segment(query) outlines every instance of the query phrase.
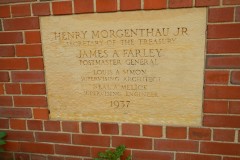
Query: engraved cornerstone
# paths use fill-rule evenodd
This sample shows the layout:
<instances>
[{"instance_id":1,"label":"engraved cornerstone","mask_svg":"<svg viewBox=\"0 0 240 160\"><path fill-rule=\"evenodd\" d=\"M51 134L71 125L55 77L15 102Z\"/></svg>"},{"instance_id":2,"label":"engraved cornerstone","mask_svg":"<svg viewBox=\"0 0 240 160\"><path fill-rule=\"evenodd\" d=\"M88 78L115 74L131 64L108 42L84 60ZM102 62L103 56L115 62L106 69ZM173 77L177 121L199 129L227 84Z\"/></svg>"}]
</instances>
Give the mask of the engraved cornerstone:
<instances>
[{"instance_id":1,"label":"engraved cornerstone","mask_svg":"<svg viewBox=\"0 0 240 160\"><path fill-rule=\"evenodd\" d=\"M141 123L171 125L184 125L197 126L201 125L204 59L205 51L206 13L206 8L197 8L193 9L183 9L169 10L124 12L60 16L42 17L40 18L42 42L43 48L48 101L51 119L68 120L116 122Z\"/></svg>"}]
</instances>

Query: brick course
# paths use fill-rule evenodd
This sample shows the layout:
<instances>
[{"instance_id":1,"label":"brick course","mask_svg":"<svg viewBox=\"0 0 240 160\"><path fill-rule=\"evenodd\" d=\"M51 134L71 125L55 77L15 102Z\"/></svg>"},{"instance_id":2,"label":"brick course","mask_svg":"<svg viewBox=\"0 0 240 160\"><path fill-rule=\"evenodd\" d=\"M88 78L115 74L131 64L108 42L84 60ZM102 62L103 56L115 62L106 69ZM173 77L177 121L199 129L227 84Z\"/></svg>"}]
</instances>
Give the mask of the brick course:
<instances>
[{"instance_id":1,"label":"brick course","mask_svg":"<svg viewBox=\"0 0 240 160\"><path fill-rule=\"evenodd\" d=\"M240 0L234 0L110 0L63 0L59 1L43 0L0 0L0 7L0 123L0 129L7 132L5 153L0 153L0 159L53 160L89 160L96 156L98 152L124 144L127 148L126 154L131 154L134 160L216 160L240 160L240 60ZM156 10L189 8L193 7L207 7L208 14L204 79L203 114L202 126L197 127L191 126L167 126L142 124L68 121L56 120L50 120L47 101L44 64L44 59L42 51L39 16L66 15L100 12L109 12L143 10Z\"/></svg>"}]
</instances>

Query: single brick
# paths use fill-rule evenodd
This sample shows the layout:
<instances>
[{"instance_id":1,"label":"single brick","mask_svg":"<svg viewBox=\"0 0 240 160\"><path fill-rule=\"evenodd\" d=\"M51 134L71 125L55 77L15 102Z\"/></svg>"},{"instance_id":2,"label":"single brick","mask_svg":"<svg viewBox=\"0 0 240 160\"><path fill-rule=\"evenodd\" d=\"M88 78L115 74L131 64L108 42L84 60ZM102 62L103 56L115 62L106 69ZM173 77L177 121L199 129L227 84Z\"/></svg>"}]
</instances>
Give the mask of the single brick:
<instances>
[{"instance_id":1,"label":"single brick","mask_svg":"<svg viewBox=\"0 0 240 160\"><path fill-rule=\"evenodd\" d=\"M15 17L22 17L29 16L31 15L30 6L29 4L20 4L16 5L12 5L11 8L12 16Z\"/></svg>"},{"instance_id":2,"label":"single brick","mask_svg":"<svg viewBox=\"0 0 240 160\"><path fill-rule=\"evenodd\" d=\"M9 142L4 145L4 150L6 151L19 152L20 151L19 148L19 142L15 142L7 141Z\"/></svg>"},{"instance_id":3,"label":"single brick","mask_svg":"<svg viewBox=\"0 0 240 160\"><path fill-rule=\"evenodd\" d=\"M240 86L206 86L205 89L205 93L204 91L205 98L212 99L239 99L240 97Z\"/></svg>"},{"instance_id":4,"label":"single brick","mask_svg":"<svg viewBox=\"0 0 240 160\"><path fill-rule=\"evenodd\" d=\"M145 0L144 3L144 9L163 9L167 7L167 1L165 0Z\"/></svg>"},{"instance_id":5,"label":"single brick","mask_svg":"<svg viewBox=\"0 0 240 160\"><path fill-rule=\"evenodd\" d=\"M15 153L15 158L18 159L30 160L30 155L25 153Z\"/></svg>"},{"instance_id":6,"label":"single brick","mask_svg":"<svg viewBox=\"0 0 240 160\"><path fill-rule=\"evenodd\" d=\"M102 123L101 126L101 130L102 134L119 134L119 128L118 124L104 123Z\"/></svg>"},{"instance_id":7,"label":"single brick","mask_svg":"<svg viewBox=\"0 0 240 160\"><path fill-rule=\"evenodd\" d=\"M79 123L78 122L68 121L63 121L62 124L62 130L65 132L74 132L78 133L79 131Z\"/></svg>"},{"instance_id":8,"label":"single brick","mask_svg":"<svg viewBox=\"0 0 240 160\"><path fill-rule=\"evenodd\" d=\"M0 108L0 117L13 118L31 118L32 116L32 114L31 109L27 108Z\"/></svg>"},{"instance_id":9,"label":"single brick","mask_svg":"<svg viewBox=\"0 0 240 160\"><path fill-rule=\"evenodd\" d=\"M0 96L0 106L12 106L13 105L12 101L12 97L10 96Z\"/></svg>"},{"instance_id":10,"label":"single brick","mask_svg":"<svg viewBox=\"0 0 240 160\"><path fill-rule=\"evenodd\" d=\"M44 125L45 131L60 131L61 129L60 125L60 121L44 121Z\"/></svg>"},{"instance_id":11,"label":"single brick","mask_svg":"<svg viewBox=\"0 0 240 160\"><path fill-rule=\"evenodd\" d=\"M48 160L65 160L65 158L61 156L56 156L48 155L47 158L48 156Z\"/></svg>"},{"instance_id":12,"label":"single brick","mask_svg":"<svg viewBox=\"0 0 240 160\"><path fill-rule=\"evenodd\" d=\"M9 82L10 81L9 74L8 72L1 72L0 70L0 82Z\"/></svg>"},{"instance_id":13,"label":"single brick","mask_svg":"<svg viewBox=\"0 0 240 160\"><path fill-rule=\"evenodd\" d=\"M28 120L27 123L28 129L31 130L43 130L43 122L39 120Z\"/></svg>"},{"instance_id":14,"label":"single brick","mask_svg":"<svg viewBox=\"0 0 240 160\"><path fill-rule=\"evenodd\" d=\"M162 126L147 125L143 125L143 136L156 137L162 137Z\"/></svg>"},{"instance_id":15,"label":"single brick","mask_svg":"<svg viewBox=\"0 0 240 160\"><path fill-rule=\"evenodd\" d=\"M31 160L47 160L47 157L44 155L31 154Z\"/></svg>"},{"instance_id":16,"label":"single brick","mask_svg":"<svg viewBox=\"0 0 240 160\"><path fill-rule=\"evenodd\" d=\"M6 143L8 144L4 146L5 150L8 151L12 151L19 152L20 151L19 147L20 149L20 143L18 142L9 142L11 143ZM19 159L30 160L30 155L28 154L20 153L16 153L14 154L16 159Z\"/></svg>"},{"instance_id":17,"label":"single brick","mask_svg":"<svg viewBox=\"0 0 240 160\"><path fill-rule=\"evenodd\" d=\"M64 1L62 2L53 2L52 5L53 14L55 15L59 15L72 14L72 2L70 1Z\"/></svg>"},{"instance_id":18,"label":"single brick","mask_svg":"<svg viewBox=\"0 0 240 160\"><path fill-rule=\"evenodd\" d=\"M33 132L27 131L16 131L10 130L12 131L8 131L7 134L6 140L21 141L32 141L36 140L34 138Z\"/></svg>"},{"instance_id":19,"label":"single brick","mask_svg":"<svg viewBox=\"0 0 240 160\"><path fill-rule=\"evenodd\" d=\"M203 119L203 125L205 126L212 127L216 127L233 128L240 128L240 122L239 124L240 118L240 116L236 116L214 115L205 115Z\"/></svg>"},{"instance_id":20,"label":"single brick","mask_svg":"<svg viewBox=\"0 0 240 160\"><path fill-rule=\"evenodd\" d=\"M32 70L43 70L44 68L43 58L29 58L29 69Z\"/></svg>"},{"instance_id":21,"label":"single brick","mask_svg":"<svg viewBox=\"0 0 240 160\"><path fill-rule=\"evenodd\" d=\"M207 43L207 52L212 54L229 53L239 53L240 51L240 47L237 46L240 46L240 40L236 39L231 39L233 40L208 40ZM236 34L238 34L237 32Z\"/></svg>"},{"instance_id":22,"label":"single brick","mask_svg":"<svg viewBox=\"0 0 240 160\"><path fill-rule=\"evenodd\" d=\"M45 108L41 109L40 108L37 108L33 109L33 115L34 119L48 120L49 118L49 110Z\"/></svg>"},{"instance_id":23,"label":"single brick","mask_svg":"<svg viewBox=\"0 0 240 160\"><path fill-rule=\"evenodd\" d=\"M236 157L223 157L223 160L240 160L240 158Z\"/></svg>"},{"instance_id":24,"label":"single brick","mask_svg":"<svg viewBox=\"0 0 240 160\"><path fill-rule=\"evenodd\" d=\"M240 155L240 144L226 143L209 142L202 142L201 145L200 151L201 153L214 154L228 155L232 155L237 156L235 155Z\"/></svg>"},{"instance_id":25,"label":"single brick","mask_svg":"<svg viewBox=\"0 0 240 160\"><path fill-rule=\"evenodd\" d=\"M220 0L196 0L195 3L195 4L197 7L210 6L219 6L220 4Z\"/></svg>"},{"instance_id":26,"label":"single brick","mask_svg":"<svg viewBox=\"0 0 240 160\"><path fill-rule=\"evenodd\" d=\"M174 156L173 153L162 152L154 151L139 151L135 150L137 151L133 151L132 158L134 159L149 160L173 160Z\"/></svg>"},{"instance_id":27,"label":"single brick","mask_svg":"<svg viewBox=\"0 0 240 160\"><path fill-rule=\"evenodd\" d=\"M14 96L14 103L16 107L46 107L47 105L47 100L45 96Z\"/></svg>"},{"instance_id":28,"label":"single brick","mask_svg":"<svg viewBox=\"0 0 240 160\"><path fill-rule=\"evenodd\" d=\"M229 69L240 68L240 56L207 56L206 64L206 68L225 69Z\"/></svg>"},{"instance_id":29,"label":"single brick","mask_svg":"<svg viewBox=\"0 0 240 160\"><path fill-rule=\"evenodd\" d=\"M163 140L157 139L159 140L155 140L154 146L155 150L173 151L177 151L192 152L197 152L198 150L198 143L197 141L183 140Z\"/></svg>"},{"instance_id":30,"label":"single brick","mask_svg":"<svg viewBox=\"0 0 240 160\"><path fill-rule=\"evenodd\" d=\"M238 0L223 0L223 4L226 5L239 5L240 3L240 1Z\"/></svg>"},{"instance_id":31,"label":"single brick","mask_svg":"<svg viewBox=\"0 0 240 160\"><path fill-rule=\"evenodd\" d=\"M29 2L38 1L36 0L1 0L0 3L1 4L15 3L24 2Z\"/></svg>"},{"instance_id":32,"label":"single brick","mask_svg":"<svg viewBox=\"0 0 240 160\"><path fill-rule=\"evenodd\" d=\"M233 142L234 140L235 135L235 131L234 130L218 129L214 129L213 138L214 141L226 141Z\"/></svg>"},{"instance_id":33,"label":"single brick","mask_svg":"<svg viewBox=\"0 0 240 160\"><path fill-rule=\"evenodd\" d=\"M167 138L178 139L186 139L187 137L187 128L183 127L166 127L166 136Z\"/></svg>"},{"instance_id":34,"label":"single brick","mask_svg":"<svg viewBox=\"0 0 240 160\"><path fill-rule=\"evenodd\" d=\"M0 6L0 18L6 18L10 17L10 6L8 5L4 5L6 6Z\"/></svg>"},{"instance_id":35,"label":"single brick","mask_svg":"<svg viewBox=\"0 0 240 160\"><path fill-rule=\"evenodd\" d=\"M5 59L0 59L0 70L24 70L28 68L27 61L27 59L23 58L3 58Z\"/></svg>"},{"instance_id":36,"label":"single brick","mask_svg":"<svg viewBox=\"0 0 240 160\"><path fill-rule=\"evenodd\" d=\"M121 0L120 3L120 10L124 11L131 10L137 10L141 9L141 0L130 0L132 1L126 0ZM146 1L145 2L146 4Z\"/></svg>"},{"instance_id":37,"label":"single brick","mask_svg":"<svg viewBox=\"0 0 240 160\"><path fill-rule=\"evenodd\" d=\"M44 82L45 80L44 76L44 72L42 71L14 71L11 73L12 81L15 82Z\"/></svg>"},{"instance_id":38,"label":"single brick","mask_svg":"<svg viewBox=\"0 0 240 160\"><path fill-rule=\"evenodd\" d=\"M182 153L177 153L176 156L176 160L221 160L221 156L207 155L196 154Z\"/></svg>"},{"instance_id":39,"label":"single brick","mask_svg":"<svg viewBox=\"0 0 240 160\"><path fill-rule=\"evenodd\" d=\"M4 84L2 83L0 83L0 95L3 94L4 94Z\"/></svg>"},{"instance_id":40,"label":"single brick","mask_svg":"<svg viewBox=\"0 0 240 160\"><path fill-rule=\"evenodd\" d=\"M71 136L70 134L62 133L50 133L38 132L36 133L35 134L37 143L38 142L45 142L60 143L71 143Z\"/></svg>"},{"instance_id":41,"label":"single brick","mask_svg":"<svg viewBox=\"0 0 240 160\"><path fill-rule=\"evenodd\" d=\"M75 158L69 157L65 157L65 160L83 160L80 158ZM86 160L92 160L90 159L83 159ZM80 154L82 153L77 153ZM75 147L74 146L74 148L75 148Z\"/></svg>"},{"instance_id":42,"label":"single brick","mask_svg":"<svg viewBox=\"0 0 240 160\"><path fill-rule=\"evenodd\" d=\"M193 5L193 4L192 0L169 0L169 8L177 8L192 7Z\"/></svg>"},{"instance_id":43,"label":"single brick","mask_svg":"<svg viewBox=\"0 0 240 160\"><path fill-rule=\"evenodd\" d=\"M57 154L66 155L81 156L90 157L90 148L88 147L77 146L65 145L55 145L55 150Z\"/></svg>"},{"instance_id":44,"label":"single brick","mask_svg":"<svg viewBox=\"0 0 240 160\"><path fill-rule=\"evenodd\" d=\"M211 130L208 128L190 128L189 131L189 139L198 140L210 140L211 138Z\"/></svg>"},{"instance_id":45,"label":"single brick","mask_svg":"<svg viewBox=\"0 0 240 160\"><path fill-rule=\"evenodd\" d=\"M236 84L239 85L240 83L240 71L232 71L231 78L231 82L232 84Z\"/></svg>"},{"instance_id":46,"label":"single brick","mask_svg":"<svg viewBox=\"0 0 240 160\"><path fill-rule=\"evenodd\" d=\"M212 100L205 100L204 103L204 113L208 113L221 114L228 113L228 103L227 101L219 100L220 101Z\"/></svg>"},{"instance_id":47,"label":"single brick","mask_svg":"<svg viewBox=\"0 0 240 160\"><path fill-rule=\"evenodd\" d=\"M117 11L117 0L96 0L96 11L99 12L110 12Z\"/></svg>"},{"instance_id":48,"label":"single brick","mask_svg":"<svg viewBox=\"0 0 240 160\"><path fill-rule=\"evenodd\" d=\"M240 101L230 101L229 104L229 113L234 114L240 114Z\"/></svg>"},{"instance_id":49,"label":"single brick","mask_svg":"<svg viewBox=\"0 0 240 160\"><path fill-rule=\"evenodd\" d=\"M240 22L240 6L238 7L236 7L235 16L235 18L236 22Z\"/></svg>"},{"instance_id":50,"label":"single brick","mask_svg":"<svg viewBox=\"0 0 240 160\"><path fill-rule=\"evenodd\" d=\"M18 83L7 83L9 84L5 84L6 93L9 94L20 94L21 93L20 88L20 84Z\"/></svg>"},{"instance_id":51,"label":"single brick","mask_svg":"<svg viewBox=\"0 0 240 160\"><path fill-rule=\"evenodd\" d=\"M110 145L110 138L109 136L105 136L91 135L87 135L73 134L72 137L72 143L75 144L83 145L92 146L96 146L109 147Z\"/></svg>"},{"instance_id":52,"label":"single brick","mask_svg":"<svg viewBox=\"0 0 240 160\"><path fill-rule=\"evenodd\" d=\"M46 94L46 88L45 84L24 84L20 85L22 86L22 94L25 94L38 95Z\"/></svg>"},{"instance_id":53,"label":"single brick","mask_svg":"<svg viewBox=\"0 0 240 160\"><path fill-rule=\"evenodd\" d=\"M1 156L1 158L8 160L9 159L13 159L14 157L13 153L5 152L4 152L0 154ZM0 2L1 4L1 0Z\"/></svg>"},{"instance_id":54,"label":"single brick","mask_svg":"<svg viewBox=\"0 0 240 160\"><path fill-rule=\"evenodd\" d=\"M222 38L240 38L240 32L239 27L240 29L240 24L211 24L213 25L208 25L208 38L212 39L217 38L217 39Z\"/></svg>"},{"instance_id":55,"label":"single brick","mask_svg":"<svg viewBox=\"0 0 240 160\"><path fill-rule=\"evenodd\" d=\"M115 136L113 137L112 138L112 146L114 147L118 146L122 144L126 145L127 148L142 149L147 150L151 150L152 148L152 139L148 138L144 138L128 137L119 137Z\"/></svg>"},{"instance_id":56,"label":"single brick","mask_svg":"<svg viewBox=\"0 0 240 160\"><path fill-rule=\"evenodd\" d=\"M39 23L39 18L37 17L26 17L24 18L7 19L4 19L3 22L4 29L7 31L18 30L23 30L38 29L40 28Z\"/></svg>"},{"instance_id":57,"label":"single brick","mask_svg":"<svg viewBox=\"0 0 240 160\"><path fill-rule=\"evenodd\" d=\"M20 151L23 152L37 153L46 154L53 154L54 152L54 148L53 144L40 143L30 142L21 142L20 147Z\"/></svg>"},{"instance_id":58,"label":"single brick","mask_svg":"<svg viewBox=\"0 0 240 160\"><path fill-rule=\"evenodd\" d=\"M14 46L0 46L0 51L1 49L0 56L1 57L14 57L15 55L15 51Z\"/></svg>"},{"instance_id":59,"label":"single brick","mask_svg":"<svg viewBox=\"0 0 240 160\"><path fill-rule=\"evenodd\" d=\"M9 44L18 43L22 43L23 41L23 37L21 32L0 32L0 44Z\"/></svg>"},{"instance_id":60,"label":"single brick","mask_svg":"<svg viewBox=\"0 0 240 160\"><path fill-rule=\"evenodd\" d=\"M122 134L125 135L130 135L139 136L140 134L140 125L138 124L122 124Z\"/></svg>"},{"instance_id":61,"label":"single brick","mask_svg":"<svg viewBox=\"0 0 240 160\"><path fill-rule=\"evenodd\" d=\"M0 118L0 129L9 129L9 119L6 119Z\"/></svg>"},{"instance_id":62,"label":"single brick","mask_svg":"<svg viewBox=\"0 0 240 160\"><path fill-rule=\"evenodd\" d=\"M50 7L49 3L33 3L32 6L33 15L38 16L45 16L50 15Z\"/></svg>"},{"instance_id":63,"label":"single brick","mask_svg":"<svg viewBox=\"0 0 240 160\"><path fill-rule=\"evenodd\" d=\"M41 39L40 32L38 31L26 31L25 34L25 39L26 43L30 44L33 43L41 43Z\"/></svg>"},{"instance_id":64,"label":"single brick","mask_svg":"<svg viewBox=\"0 0 240 160\"><path fill-rule=\"evenodd\" d=\"M205 84L228 84L229 78L229 72L227 71L206 71L205 74Z\"/></svg>"},{"instance_id":65,"label":"single brick","mask_svg":"<svg viewBox=\"0 0 240 160\"><path fill-rule=\"evenodd\" d=\"M232 22L234 19L234 9L233 7L230 7L226 8L210 8L208 14L209 14L208 17L208 22Z\"/></svg>"},{"instance_id":66,"label":"single brick","mask_svg":"<svg viewBox=\"0 0 240 160\"><path fill-rule=\"evenodd\" d=\"M2 20L1 18L0 21L0 31L3 31Z\"/></svg>"},{"instance_id":67,"label":"single brick","mask_svg":"<svg viewBox=\"0 0 240 160\"><path fill-rule=\"evenodd\" d=\"M11 129L18 130L26 130L26 120L18 119L10 119L10 125Z\"/></svg>"},{"instance_id":68,"label":"single brick","mask_svg":"<svg viewBox=\"0 0 240 160\"><path fill-rule=\"evenodd\" d=\"M93 11L93 0L75 0L74 3L74 9L75 13L92 13Z\"/></svg>"},{"instance_id":69,"label":"single brick","mask_svg":"<svg viewBox=\"0 0 240 160\"><path fill-rule=\"evenodd\" d=\"M42 56L42 48L40 44L32 44L30 45L17 45L16 48L16 55L20 57L33 56Z\"/></svg>"},{"instance_id":70,"label":"single brick","mask_svg":"<svg viewBox=\"0 0 240 160\"><path fill-rule=\"evenodd\" d=\"M99 124L95 122L82 122L81 125L83 134L84 133L98 134L99 132Z\"/></svg>"}]
</instances>

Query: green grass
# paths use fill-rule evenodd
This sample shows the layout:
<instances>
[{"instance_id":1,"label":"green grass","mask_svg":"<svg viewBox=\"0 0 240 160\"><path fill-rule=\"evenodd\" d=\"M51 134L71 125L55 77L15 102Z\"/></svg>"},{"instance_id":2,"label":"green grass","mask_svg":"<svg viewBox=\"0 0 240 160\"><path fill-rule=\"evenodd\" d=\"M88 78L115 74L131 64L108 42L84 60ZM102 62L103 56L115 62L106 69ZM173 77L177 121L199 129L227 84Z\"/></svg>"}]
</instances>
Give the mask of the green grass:
<instances>
[{"instance_id":1,"label":"green grass","mask_svg":"<svg viewBox=\"0 0 240 160\"><path fill-rule=\"evenodd\" d=\"M0 152L3 152L4 150L2 146L7 143L5 141L3 138L6 136L6 132L0 132Z\"/></svg>"},{"instance_id":2,"label":"green grass","mask_svg":"<svg viewBox=\"0 0 240 160\"><path fill-rule=\"evenodd\" d=\"M118 146L115 150L107 150L104 152L102 152L98 153L98 158L93 159L96 160L120 160L120 158L123 154L126 148L124 145L122 145ZM129 156L125 159L127 160L131 160L131 156Z\"/></svg>"}]
</instances>

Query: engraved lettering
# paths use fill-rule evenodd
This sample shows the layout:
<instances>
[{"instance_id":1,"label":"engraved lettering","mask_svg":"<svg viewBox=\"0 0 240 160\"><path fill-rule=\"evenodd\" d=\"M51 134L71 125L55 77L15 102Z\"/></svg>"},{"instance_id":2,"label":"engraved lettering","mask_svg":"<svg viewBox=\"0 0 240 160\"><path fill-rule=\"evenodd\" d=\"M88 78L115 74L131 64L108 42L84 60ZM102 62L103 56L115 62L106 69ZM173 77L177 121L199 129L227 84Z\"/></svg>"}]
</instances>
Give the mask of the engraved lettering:
<instances>
[{"instance_id":1,"label":"engraved lettering","mask_svg":"<svg viewBox=\"0 0 240 160\"><path fill-rule=\"evenodd\" d=\"M72 40L85 39L86 37L87 31L80 31L78 32L53 32L54 36L54 39L57 40L61 41L62 40Z\"/></svg>"},{"instance_id":2,"label":"engraved lettering","mask_svg":"<svg viewBox=\"0 0 240 160\"><path fill-rule=\"evenodd\" d=\"M180 28L181 27L177 28L177 32L173 35L176 36L181 36L188 35L187 31L188 31L186 27L182 27Z\"/></svg>"}]
</instances>

